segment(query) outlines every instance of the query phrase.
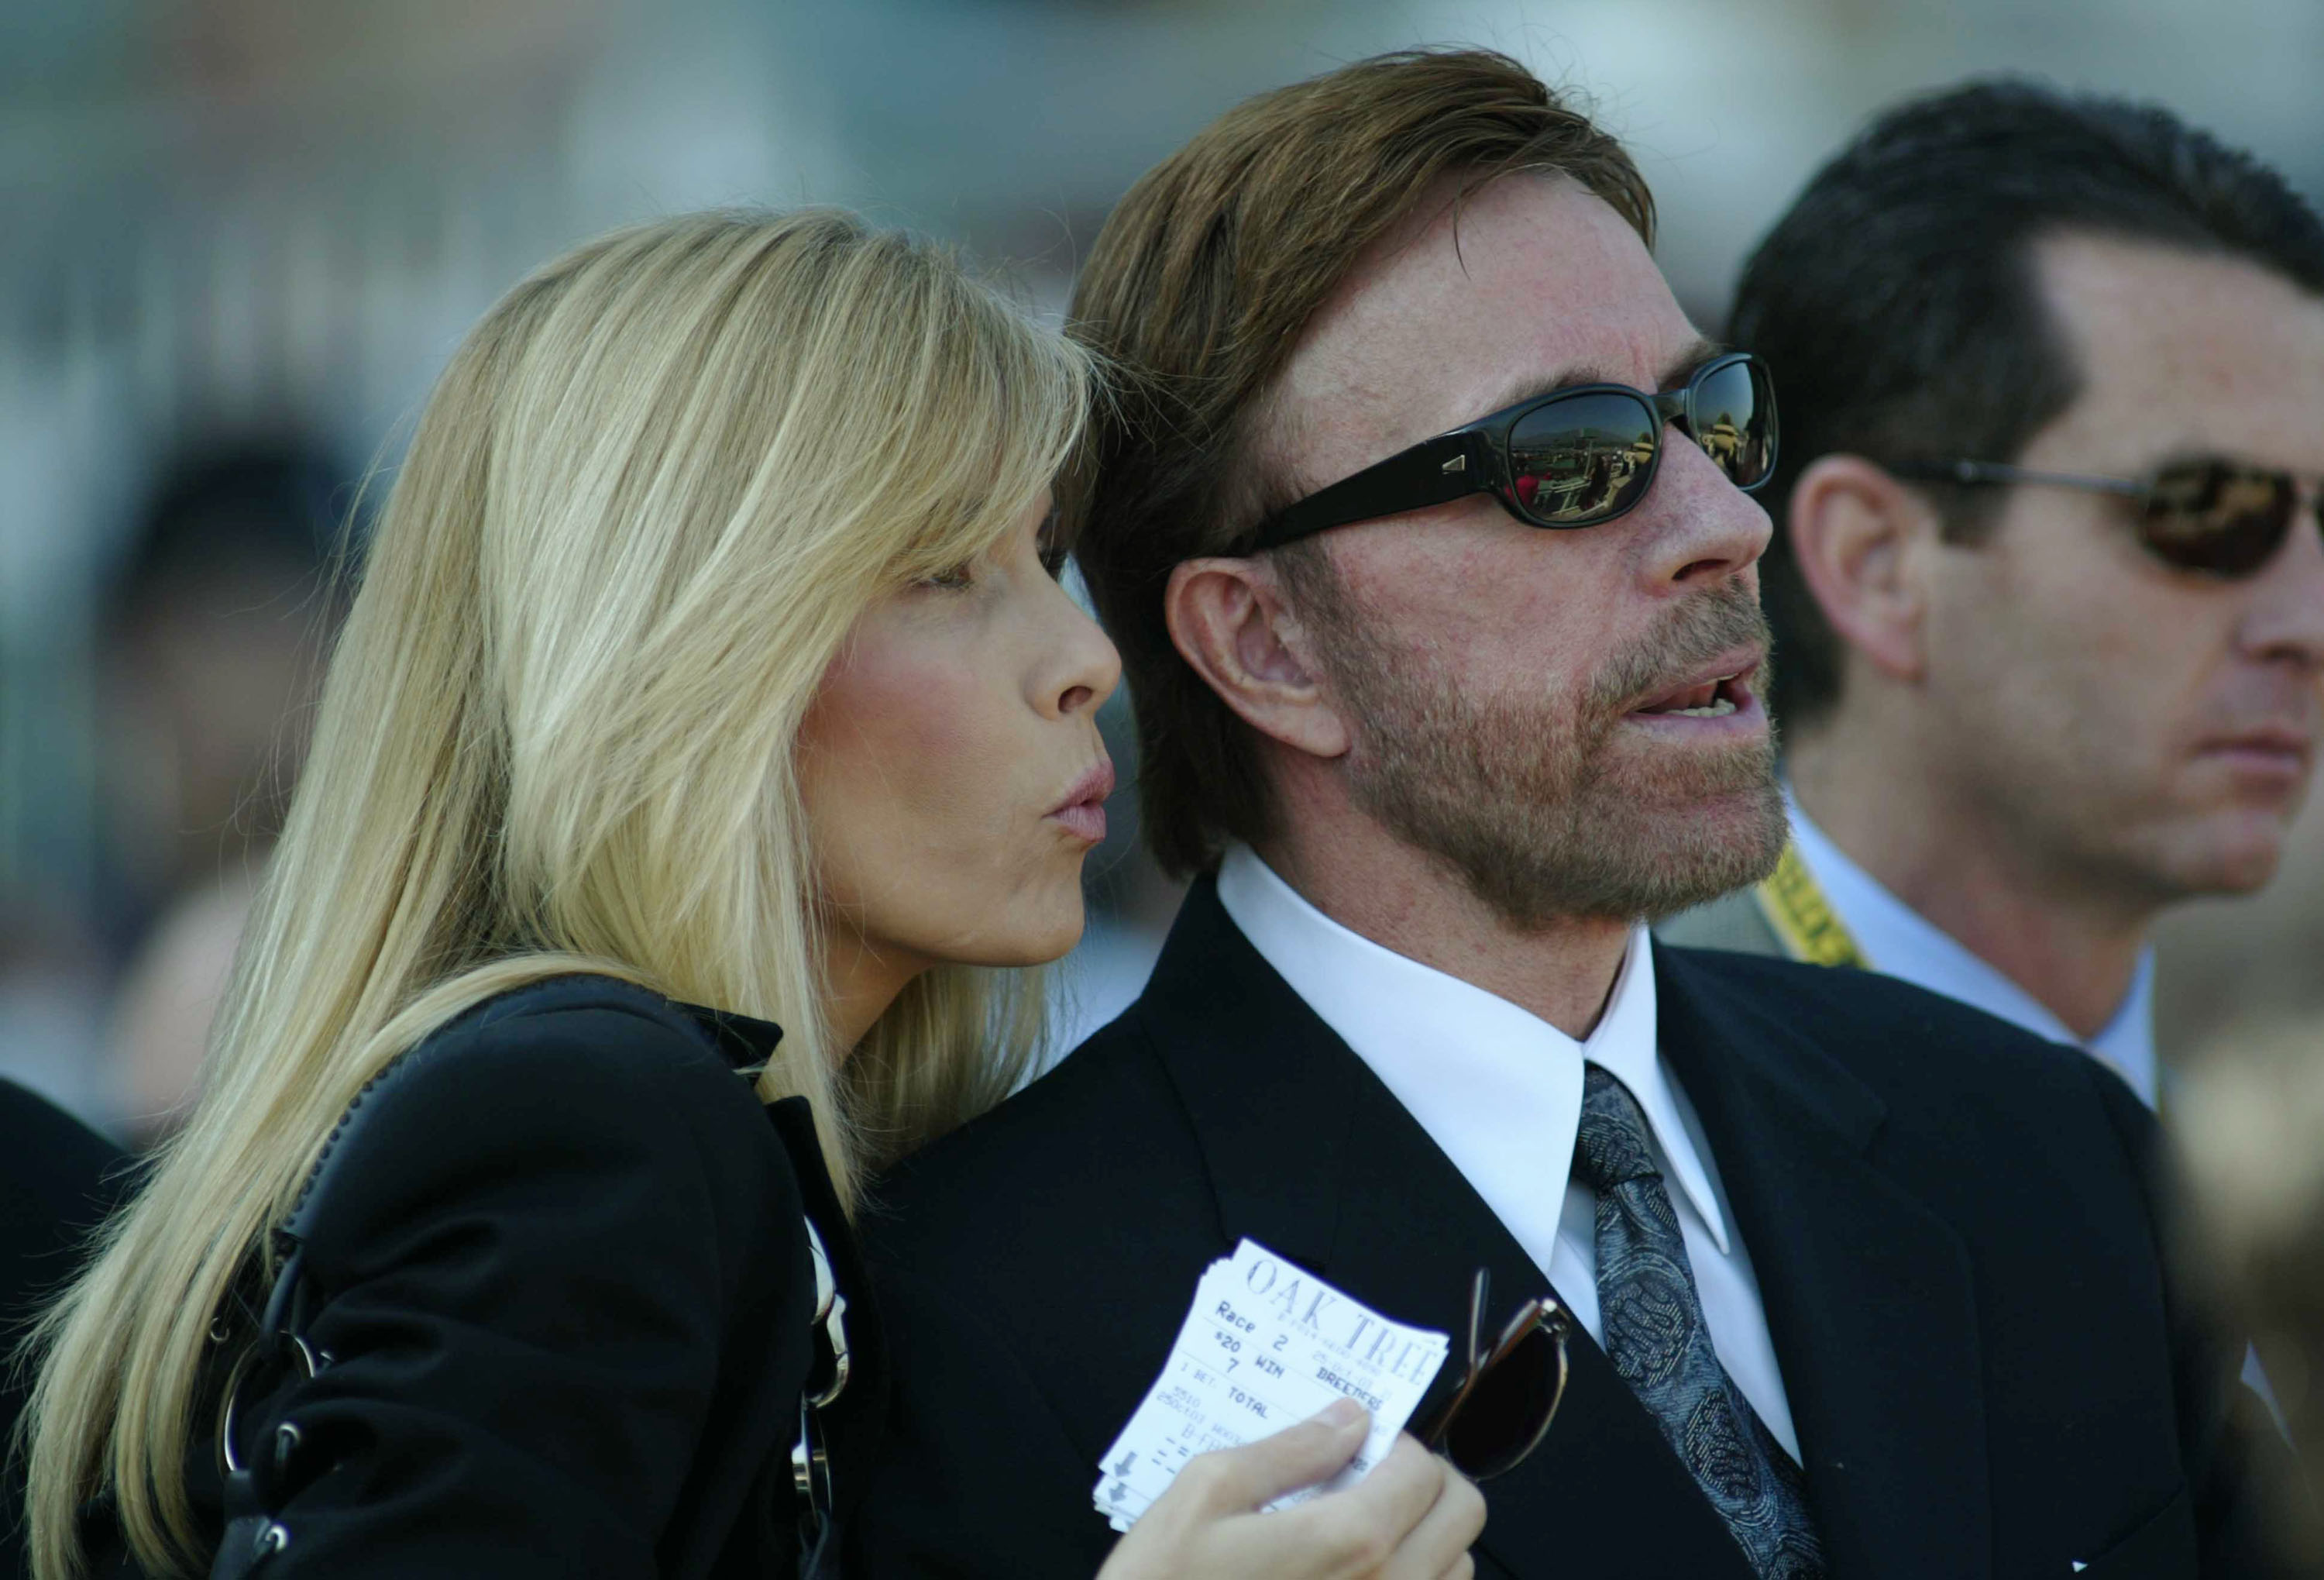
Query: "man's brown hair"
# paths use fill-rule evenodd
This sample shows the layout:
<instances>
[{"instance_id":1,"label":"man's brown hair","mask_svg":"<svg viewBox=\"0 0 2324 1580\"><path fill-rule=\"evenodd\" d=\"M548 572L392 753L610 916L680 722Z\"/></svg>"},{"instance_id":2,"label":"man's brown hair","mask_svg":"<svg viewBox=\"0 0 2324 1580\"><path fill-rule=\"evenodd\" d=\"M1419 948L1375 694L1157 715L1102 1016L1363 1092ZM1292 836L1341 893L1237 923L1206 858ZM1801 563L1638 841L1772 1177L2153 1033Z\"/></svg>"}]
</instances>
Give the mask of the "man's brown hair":
<instances>
[{"instance_id":1,"label":"man's brown hair","mask_svg":"<svg viewBox=\"0 0 2324 1580\"><path fill-rule=\"evenodd\" d=\"M1270 802L1249 730L1173 648L1162 598L1172 568L1188 559L1236 552L1268 511L1288 503L1286 480L1270 474L1260 432L1269 391L1308 324L1368 248L1417 209L1447 176L1464 176L1459 197L1513 171L1563 173L1612 206L1651 244L1655 213L1648 189L1621 145L1514 60L1485 51L1420 51L1378 56L1242 102L1140 179L1108 218L1080 275L1071 310L1072 329L1123 373L1121 397L1101 418L1089 469L1066 502L1078 559L1099 611L1122 653L1138 718L1140 805L1149 845L1166 870L1181 875L1212 865L1224 839L1260 840L1269 830Z\"/></svg>"}]
</instances>

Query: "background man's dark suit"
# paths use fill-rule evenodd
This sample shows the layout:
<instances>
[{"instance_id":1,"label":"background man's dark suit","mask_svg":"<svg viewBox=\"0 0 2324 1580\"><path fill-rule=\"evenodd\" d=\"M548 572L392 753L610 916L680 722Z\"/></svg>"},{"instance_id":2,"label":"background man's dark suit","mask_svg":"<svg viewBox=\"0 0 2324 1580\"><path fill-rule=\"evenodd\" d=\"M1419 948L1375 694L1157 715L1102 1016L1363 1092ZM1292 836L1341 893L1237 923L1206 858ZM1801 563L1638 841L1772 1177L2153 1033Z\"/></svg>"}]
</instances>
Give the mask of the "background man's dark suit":
<instances>
[{"instance_id":1,"label":"background man's dark suit","mask_svg":"<svg viewBox=\"0 0 2324 1580\"><path fill-rule=\"evenodd\" d=\"M2205 1342L2174 1303L2159 1263L2157 1207L2145 1177L2153 1122L2126 1088L2088 1058L1892 980L1727 955L1657 948L1660 1043L1698 1112L1757 1273L1802 1442L1813 1507L1836 1576L2069 1576L2252 1573L2244 1441L2221 1426L2235 1351ZM1202 1269L1248 1234L1394 1317L1456 1332L1474 1266L1491 1268L1496 1306L1512 1307L1545 1280L1419 1125L1241 938L1205 879L1194 889L1145 996L1047 1077L899 1171L867 1219L897 1369L895 1437L859 1530L865 1574L1089 1577L1112 1538L1089 1503L1101 1455L1158 1371ZM1576 1334L1572 1385L1547 1442L1518 1472L1490 1484L1479 1573L1536 1576L1747 1576L1741 1556L1647 1416L1586 1335Z\"/></svg>"}]
</instances>

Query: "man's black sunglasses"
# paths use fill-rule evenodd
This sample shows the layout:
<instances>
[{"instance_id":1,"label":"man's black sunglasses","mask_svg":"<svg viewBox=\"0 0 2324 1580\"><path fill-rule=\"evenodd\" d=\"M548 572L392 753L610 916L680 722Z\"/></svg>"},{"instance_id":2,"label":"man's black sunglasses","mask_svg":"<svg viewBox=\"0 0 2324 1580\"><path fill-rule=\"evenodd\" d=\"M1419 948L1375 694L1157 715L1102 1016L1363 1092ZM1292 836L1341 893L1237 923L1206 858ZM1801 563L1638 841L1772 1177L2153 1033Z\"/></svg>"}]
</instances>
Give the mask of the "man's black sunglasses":
<instances>
[{"instance_id":1,"label":"man's black sunglasses","mask_svg":"<svg viewBox=\"0 0 2324 1580\"><path fill-rule=\"evenodd\" d=\"M2124 478L2034 470L2006 464L1965 460L1902 460L1886 468L1898 477L1964 485L2040 485L2114 494L2135 503L2139 543L2150 555L2174 568L2231 579L2255 575L2282 550L2298 516L2302 490L2297 477L2288 471L2218 459L2190 459L2168 464L2145 478ZM2324 496L2310 501L2309 514L2324 531Z\"/></svg>"},{"instance_id":2,"label":"man's black sunglasses","mask_svg":"<svg viewBox=\"0 0 2324 1580\"><path fill-rule=\"evenodd\" d=\"M1778 439L1772 382L1757 359L1738 351L1703 364L1680 389L1652 393L1618 383L1592 383L1534 397L1419 443L1300 500L1260 523L1253 551L1278 547L1331 528L1419 509L1488 491L1517 519L1541 529L1576 529L1609 522L1634 508L1649 490L1661 458L1665 425L1675 426L1704 451L1737 487L1749 492L1765 484L1774 469Z\"/></svg>"}]
</instances>

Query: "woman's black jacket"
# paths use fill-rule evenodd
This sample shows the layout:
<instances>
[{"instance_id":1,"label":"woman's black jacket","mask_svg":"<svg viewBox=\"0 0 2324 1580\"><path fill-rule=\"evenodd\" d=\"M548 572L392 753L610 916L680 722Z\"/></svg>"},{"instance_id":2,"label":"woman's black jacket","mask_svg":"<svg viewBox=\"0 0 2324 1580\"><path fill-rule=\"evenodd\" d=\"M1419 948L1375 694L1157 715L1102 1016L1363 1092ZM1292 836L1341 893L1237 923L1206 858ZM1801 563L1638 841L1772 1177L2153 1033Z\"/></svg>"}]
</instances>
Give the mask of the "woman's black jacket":
<instances>
[{"instance_id":1,"label":"woman's black jacket","mask_svg":"<svg viewBox=\"0 0 2324 1580\"><path fill-rule=\"evenodd\" d=\"M800 1099L764 1107L742 1073L769 1058L780 1032L769 1023L675 1003L608 977L558 977L489 1001L425 1040L368 1091L318 1169L302 1255L313 1301L306 1336L329 1360L310 1381L294 1371L241 1405L235 1435L263 1506L287 1539L251 1572L260 1577L478 1576L733 1577L789 1575L799 1548L789 1455L811 1367L815 1280L802 1211L814 1214L847 1298L854 1375L825 1420L843 1500L881 1414L881 1373L865 1288ZM189 1465L198 1501L217 1509L216 1428L206 1410ZM220 1350L220 1370L252 1330L244 1320Z\"/></svg>"}]
</instances>

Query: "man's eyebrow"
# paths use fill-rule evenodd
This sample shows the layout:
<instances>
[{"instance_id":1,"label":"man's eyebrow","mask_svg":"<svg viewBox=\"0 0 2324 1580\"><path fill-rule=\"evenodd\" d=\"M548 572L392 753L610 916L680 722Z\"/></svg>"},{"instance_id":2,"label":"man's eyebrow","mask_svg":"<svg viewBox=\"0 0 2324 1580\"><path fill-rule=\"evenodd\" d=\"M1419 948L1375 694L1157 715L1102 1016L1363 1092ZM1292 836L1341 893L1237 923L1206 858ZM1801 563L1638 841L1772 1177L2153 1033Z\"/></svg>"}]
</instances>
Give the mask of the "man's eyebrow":
<instances>
[{"instance_id":1,"label":"man's eyebrow","mask_svg":"<svg viewBox=\"0 0 2324 1580\"><path fill-rule=\"evenodd\" d=\"M1569 389L1600 383L1628 383L1622 373L1601 365L1586 363L1571 365L1552 375L1536 375L1522 379L1507 390L1487 410L1497 411L1534 399ZM1696 368L1729 349L1723 344L1699 337L1669 360L1658 373L1655 389L1667 389L1681 384Z\"/></svg>"}]
</instances>

